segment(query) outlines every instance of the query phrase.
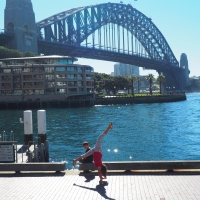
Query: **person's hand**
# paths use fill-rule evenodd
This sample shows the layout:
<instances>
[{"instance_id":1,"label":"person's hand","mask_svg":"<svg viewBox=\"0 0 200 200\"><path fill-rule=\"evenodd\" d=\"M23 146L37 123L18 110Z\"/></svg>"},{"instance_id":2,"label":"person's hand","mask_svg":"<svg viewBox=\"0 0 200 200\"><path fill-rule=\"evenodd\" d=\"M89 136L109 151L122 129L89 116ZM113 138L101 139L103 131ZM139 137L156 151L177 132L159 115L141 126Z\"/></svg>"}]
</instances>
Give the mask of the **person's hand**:
<instances>
[{"instance_id":1,"label":"person's hand","mask_svg":"<svg viewBox=\"0 0 200 200\"><path fill-rule=\"evenodd\" d=\"M111 130L113 127L112 122L110 122L109 127Z\"/></svg>"}]
</instances>

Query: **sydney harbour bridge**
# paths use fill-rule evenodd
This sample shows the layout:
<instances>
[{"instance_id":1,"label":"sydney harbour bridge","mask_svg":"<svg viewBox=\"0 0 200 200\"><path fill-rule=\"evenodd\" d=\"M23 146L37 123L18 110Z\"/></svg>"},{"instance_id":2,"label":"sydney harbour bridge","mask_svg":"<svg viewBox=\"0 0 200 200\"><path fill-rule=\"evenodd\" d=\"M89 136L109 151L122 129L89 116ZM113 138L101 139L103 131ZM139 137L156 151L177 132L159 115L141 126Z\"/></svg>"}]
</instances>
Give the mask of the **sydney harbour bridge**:
<instances>
[{"instance_id":1,"label":"sydney harbour bridge","mask_svg":"<svg viewBox=\"0 0 200 200\"><path fill-rule=\"evenodd\" d=\"M0 35L0 45L3 40L5 46L23 51L31 51L39 54L50 55L64 55L117 62L124 63L155 70L166 77L165 85L181 90L187 86L189 72L188 67L180 66L170 47L165 38L150 18L147 17L129 4L107 3L102 4L75 8L61 12L36 23L36 30L29 28L33 26L24 22L20 30L17 33L17 28L13 21L7 17L7 13L5 8L5 17L4 33ZM15 0L15 2L21 2L25 4L19 4L23 12L23 6L27 6L33 14L31 23L35 23L31 0ZM17 45L16 41L21 29L23 30L23 42ZM10 8L11 5L7 3L6 8ZM33 44L35 40L37 44Z\"/></svg>"}]
</instances>

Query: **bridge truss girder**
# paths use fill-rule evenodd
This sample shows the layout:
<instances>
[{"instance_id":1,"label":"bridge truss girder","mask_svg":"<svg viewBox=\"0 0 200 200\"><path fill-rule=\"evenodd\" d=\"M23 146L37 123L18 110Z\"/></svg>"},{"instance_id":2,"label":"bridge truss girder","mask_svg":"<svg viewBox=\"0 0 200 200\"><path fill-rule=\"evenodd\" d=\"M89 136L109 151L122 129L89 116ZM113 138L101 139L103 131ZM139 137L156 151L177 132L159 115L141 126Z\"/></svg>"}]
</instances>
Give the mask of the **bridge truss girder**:
<instances>
[{"instance_id":1,"label":"bridge truss girder","mask_svg":"<svg viewBox=\"0 0 200 200\"><path fill-rule=\"evenodd\" d=\"M38 43L39 53L69 55L79 57L112 61L125 63L156 70L160 73L162 72L167 76L171 76L174 80L173 85L176 85L176 88L181 89L185 87L180 77L182 73L182 69L180 69L179 64L165 38L154 24L152 20L134 8L130 5L111 3L107 3L98 5L76 8L62 12L43 20L37 23L38 31ZM96 33L99 33L95 39Z\"/></svg>"},{"instance_id":2,"label":"bridge truss girder","mask_svg":"<svg viewBox=\"0 0 200 200\"><path fill-rule=\"evenodd\" d=\"M125 34L126 31L138 40L144 48L146 52L149 59L154 59L162 61L166 61L172 66L179 67L179 64L164 37L151 20L143 14L134 8L130 5L111 3L105 3L107 4L102 4L74 9L62 12L55 15L39 22L37 24L39 32L39 39L58 43L63 43L67 45L81 46L84 41L86 41L86 47L88 46L87 41L88 37L92 35L96 31L100 31L101 27L112 24L116 25L118 27L123 27L122 32L120 36L120 41L118 41L118 49L115 48L115 50L110 46L106 49L109 51L116 51L120 52L120 46L125 47L124 40ZM102 45L100 45L106 41L98 41L100 49ZM91 46L96 48L94 38ZM128 52L129 55L129 49L123 49L123 53ZM135 50L134 53L132 48L131 54L140 53ZM109 37L113 37L110 34Z\"/></svg>"}]
</instances>

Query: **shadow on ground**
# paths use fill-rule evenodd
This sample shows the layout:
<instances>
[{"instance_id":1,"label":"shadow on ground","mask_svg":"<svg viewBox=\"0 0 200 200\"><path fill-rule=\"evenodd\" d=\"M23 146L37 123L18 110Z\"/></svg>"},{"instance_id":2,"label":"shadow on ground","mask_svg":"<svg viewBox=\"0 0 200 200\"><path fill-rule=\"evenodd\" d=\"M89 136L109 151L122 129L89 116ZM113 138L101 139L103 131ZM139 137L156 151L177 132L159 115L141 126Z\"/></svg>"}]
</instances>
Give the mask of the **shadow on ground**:
<instances>
[{"instance_id":1,"label":"shadow on ground","mask_svg":"<svg viewBox=\"0 0 200 200\"><path fill-rule=\"evenodd\" d=\"M96 186L96 188L93 188L84 186L78 185L74 183L73 185L78 187L94 191L98 192L100 195L106 199L111 200L116 200L107 196L105 186L109 185L108 184L107 182L103 181L104 182Z\"/></svg>"}]
</instances>

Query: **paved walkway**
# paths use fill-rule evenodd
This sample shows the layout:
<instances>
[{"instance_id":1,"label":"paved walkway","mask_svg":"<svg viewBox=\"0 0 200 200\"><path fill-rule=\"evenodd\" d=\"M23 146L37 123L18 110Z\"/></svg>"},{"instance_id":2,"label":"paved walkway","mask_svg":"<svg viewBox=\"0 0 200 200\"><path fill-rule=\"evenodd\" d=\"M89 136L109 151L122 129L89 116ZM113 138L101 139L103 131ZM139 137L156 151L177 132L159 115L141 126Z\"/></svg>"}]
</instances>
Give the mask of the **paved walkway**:
<instances>
[{"instance_id":1,"label":"paved walkway","mask_svg":"<svg viewBox=\"0 0 200 200\"><path fill-rule=\"evenodd\" d=\"M191 200L200 200L200 172L184 172L168 173L158 172L154 173L150 172L115 173L110 172L107 181L109 182L99 185L99 179L96 172L86 174L80 173L75 170L71 170L59 174L53 173L23 173L19 174L9 173L0 173L0 200L27 200L31 199L40 200L56 200L54 199L63 200L99 200L103 199L118 200L182 200L186 199Z\"/></svg>"}]
</instances>

